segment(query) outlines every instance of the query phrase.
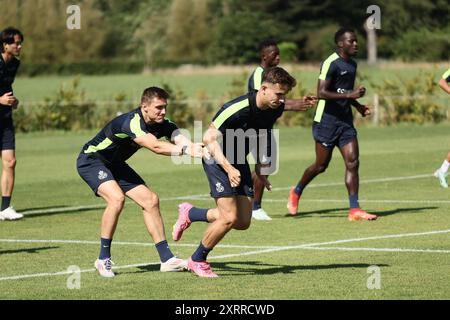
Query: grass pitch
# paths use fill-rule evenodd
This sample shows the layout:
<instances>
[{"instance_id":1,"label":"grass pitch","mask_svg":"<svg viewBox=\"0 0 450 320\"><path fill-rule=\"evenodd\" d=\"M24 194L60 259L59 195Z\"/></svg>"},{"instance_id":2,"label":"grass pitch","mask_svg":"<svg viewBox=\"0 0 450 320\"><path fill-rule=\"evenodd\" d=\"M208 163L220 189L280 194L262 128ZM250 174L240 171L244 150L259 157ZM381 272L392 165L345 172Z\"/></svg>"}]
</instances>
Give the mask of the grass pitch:
<instances>
[{"instance_id":1,"label":"grass pitch","mask_svg":"<svg viewBox=\"0 0 450 320\"><path fill-rule=\"evenodd\" d=\"M133 203L127 201L111 248L117 276L112 279L103 279L92 269L99 250L99 230L103 202L92 195L90 189L76 174L75 161L80 148L96 132L76 133L53 132L17 136L17 179L12 204L26 216L17 222L0 221L0 299L167 299L171 300L210 299L450 299L450 245L449 190L441 188L432 174L440 165L450 147L448 136L450 124L419 126L404 125L386 128L360 128L360 201L363 208L381 217L375 222L349 222L347 218L348 202L344 181L344 164L337 150L327 171L316 178L304 192L297 217L287 214L286 200L289 187L297 182L304 170L314 160L312 136L309 129L293 128L280 130L280 170L270 179L276 190L265 194L263 205L274 221L253 221L248 231L231 231L210 255L211 267L221 276L216 279L201 279L188 272L176 273L159 273L158 255L144 225L141 210ZM177 206L184 197L199 207L212 206L206 178L200 165L174 165L168 157L158 156L142 149L129 162L160 197L169 242L174 253L186 258L195 250L206 227L205 223L193 223L178 244L170 240L170 230L177 216ZM81 271L78 282L71 271L70 265Z\"/></svg>"}]
</instances>

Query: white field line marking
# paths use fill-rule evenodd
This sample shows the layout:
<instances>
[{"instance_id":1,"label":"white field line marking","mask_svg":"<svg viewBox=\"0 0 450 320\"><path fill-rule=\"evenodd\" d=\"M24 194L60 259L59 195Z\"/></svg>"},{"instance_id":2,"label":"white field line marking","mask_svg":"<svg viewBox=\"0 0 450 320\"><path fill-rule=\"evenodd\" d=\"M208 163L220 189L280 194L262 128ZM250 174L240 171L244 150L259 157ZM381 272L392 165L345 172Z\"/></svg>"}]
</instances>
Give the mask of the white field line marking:
<instances>
[{"instance_id":1,"label":"white field line marking","mask_svg":"<svg viewBox=\"0 0 450 320\"><path fill-rule=\"evenodd\" d=\"M429 232L412 233L392 235L378 236L340 240L335 241L314 243L300 245L290 246L273 247L265 249L234 254L228 254L210 257L211 260L251 255L265 253L296 249L322 249L317 246L326 245L330 245L344 243L365 241L368 240L376 240L394 238L412 237L439 234L450 233L450 229L446 230L432 231ZM0 277L0 281L9 280L17 280L26 278L52 276L65 275L70 273L66 271L61 272L51 273L43 273L23 275L4 277ZM159 262L153 262L151 263L138 264L118 266L113 269L123 269L143 266L159 264ZM90 272L95 271L95 269L85 269L80 272ZM403 249L406 250L415 250L413 249ZM391 249L395 251L399 249ZM426 250L425 252L430 252Z\"/></svg>"},{"instance_id":2,"label":"white field line marking","mask_svg":"<svg viewBox=\"0 0 450 320\"><path fill-rule=\"evenodd\" d=\"M41 214L52 213L60 213L80 210L95 209L101 209L107 207L103 204L97 204L95 205L79 206L37 210L33 210L21 212L25 215ZM367 180L360 181L360 184L371 183L398 181L416 179L432 177L432 173L412 176L384 178ZM198 194L196 195L190 195L186 196L163 198L159 201L178 201L187 200L206 201L212 200L208 194ZM316 184L312 184L308 186L308 188L327 187L332 186L343 185L343 182L338 182L336 183ZM291 187L272 188L272 191L281 191L290 190ZM327 200L330 202L340 202L345 200ZM285 200L265 200L264 201L268 201L274 202L283 201ZM304 201L317 201L322 202L326 200L309 200L305 199ZM437 200L436 203L448 203L445 201ZM370 201L368 200L359 200L362 201ZM126 204L132 203L127 201ZM408 199L403 201L409 201ZM431 203L430 201L425 203Z\"/></svg>"},{"instance_id":3,"label":"white field line marking","mask_svg":"<svg viewBox=\"0 0 450 320\"><path fill-rule=\"evenodd\" d=\"M369 200L359 199L359 202L364 203L393 203L416 204L450 204L450 200L386 200L388 199L380 200ZM325 203L323 202L332 203L348 203L349 199L303 199L302 197L301 202L312 202ZM287 199L266 199L265 197L264 202L275 203L279 202L283 202L287 203ZM195 201L211 201L211 198L196 198Z\"/></svg>"},{"instance_id":4,"label":"white field line marking","mask_svg":"<svg viewBox=\"0 0 450 320\"><path fill-rule=\"evenodd\" d=\"M418 253L450 253L450 250L442 250L420 249L389 248L361 248L331 247L299 247L296 249L307 250L326 250L349 251L362 251L385 252L395 252ZM34 274L3 277L0 278L0 281L13 280L18 280L30 278L43 277L53 276L70 275L74 273L71 271L60 271L62 272L50 273L42 273ZM232 254L216 256L211 257L210 260L220 259L247 255L258 254L268 252L279 251L277 250L270 250L266 250L258 251L236 254ZM158 265L161 263L159 262L142 263L138 264L133 264L121 266L116 266L112 268L115 270L142 267L153 265ZM93 272L97 271L94 268L90 269L86 269L80 270L80 273Z\"/></svg>"},{"instance_id":5,"label":"white field line marking","mask_svg":"<svg viewBox=\"0 0 450 320\"><path fill-rule=\"evenodd\" d=\"M413 237L420 236L432 235L450 233L450 229L446 229L448 230L428 231L430 232L412 233L400 234L392 235L376 236L361 238L357 238L344 240L340 240L328 242L313 243L311 244L302 245L302 247L310 247L315 246L330 245L344 243L354 242L358 242L370 240L377 240L395 238Z\"/></svg>"},{"instance_id":6,"label":"white field line marking","mask_svg":"<svg viewBox=\"0 0 450 320\"><path fill-rule=\"evenodd\" d=\"M394 235L378 236L362 238L358 238L325 242L306 244L300 245L279 247L247 252L238 254L232 254L224 255L217 257L211 257L211 259L218 258L226 258L240 256L250 255L264 253L296 249L303 249L307 248L310 249L316 247L325 245L330 245L343 243L356 242L371 240L376 240L393 238L412 237L417 236L432 235L437 234L450 233L450 229L446 230L434 231L429 232L417 233L400 234Z\"/></svg>"},{"instance_id":7,"label":"white field line marking","mask_svg":"<svg viewBox=\"0 0 450 320\"><path fill-rule=\"evenodd\" d=\"M354 247L303 247L300 249L313 250L327 250L350 251L361 251L384 252L396 252L417 253L450 253L450 250L427 249L418 249L396 248L376 248Z\"/></svg>"},{"instance_id":8,"label":"white field line marking","mask_svg":"<svg viewBox=\"0 0 450 320\"><path fill-rule=\"evenodd\" d=\"M409 203L414 204L412 203L434 204L432 203L439 204L450 204L450 200L386 200L388 199L380 200L368 200L360 199L357 201L367 203ZM348 203L349 199L303 199L302 197L301 202L327 202L331 203L342 202ZM286 202L287 204L287 199L264 199L264 202ZM202 199L198 199L196 200L200 200Z\"/></svg>"},{"instance_id":9,"label":"white field line marking","mask_svg":"<svg viewBox=\"0 0 450 320\"><path fill-rule=\"evenodd\" d=\"M433 177L433 174L423 174L421 175L399 177L383 178L375 179L363 180L358 183L363 184L376 183L383 182L400 181L404 180L419 179L424 178ZM340 182L331 183L317 184L312 184L307 186L307 188L313 188L324 187L335 186L344 185L344 181ZM291 187L282 187L278 188L273 188L272 191L281 191L290 190Z\"/></svg>"},{"instance_id":10,"label":"white field line marking","mask_svg":"<svg viewBox=\"0 0 450 320\"><path fill-rule=\"evenodd\" d=\"M366 184L384 182L399 181L406 180L419 179L433 177L433 174L423 174L421 175L408 176L400 177L396 177L384 178L364 180L360 181L360 184ZM174 197L162 199L166 201L183 200L196 200L197 198L201 198L199 200L203 200L202 198L206 198L211 199L209 194L199 194L195 195L192 195L180 197ZM308 188L315 188L335 186L344 185L344 181L340 182L328 183L318 184L314 184L308 185ZM277 188L273 188L272 191L279 191L290 190L291 187L281 187Z\"/></svg>"},{"instance_id":11,"label":"white field line marking","mask_svg":"<svg viewBox=\"0 0 450 320\"><path fill-rule=\"evenodd\" d=\"M39 214L54 213L60 213L72 211L82 210L95 209L99 209L104 208L107 206L104 204L98 204L94 205L78 206L68 207L64 207L48 209L39 209L20 212L22 213L26 216L27 215Z\"/></svg>"},{"instance_id":12,"label":"white field line marking","mask_svg":"<svg viewBox=\"0 0 450 320\"><path fill-rule=\"evenodd\" d=\"M75 273L72 271L60 271L62 272L48 273L43 273L33 274L23 275L4 277L0 277L0 281L11 280L17 280L29 278L42 277L54 276L67 275L71 275ZM127 265L121 266L117 266L113 267L114 270L138 267L142 267L152 265L158 265L160 264L159 260L158 262L144 263ZM95 267L90 269L84 269L79 271L79 273L94 272L96 271Z\"/></svg>"}]
</instances>

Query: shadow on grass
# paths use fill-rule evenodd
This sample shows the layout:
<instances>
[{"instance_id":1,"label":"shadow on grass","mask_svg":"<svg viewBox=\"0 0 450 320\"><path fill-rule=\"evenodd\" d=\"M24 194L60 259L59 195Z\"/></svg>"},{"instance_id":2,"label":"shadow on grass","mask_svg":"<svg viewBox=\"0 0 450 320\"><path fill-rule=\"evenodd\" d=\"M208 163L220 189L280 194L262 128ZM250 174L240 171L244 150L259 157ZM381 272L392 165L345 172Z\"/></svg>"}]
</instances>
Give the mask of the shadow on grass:
<instances>
[{"instance_id":1,"label":"shadow on grass","mask_svg":"<svg viewBox=\"0 0 450 320\"><path fill-rule=\"evenodd\" d=\"M345 208L338 208L324 209L311 211L307 211L297 212L297 214L293 215L289 213L285 214L284 217L294 218L295 219L308 218L315 217L315 215L320 214L320 218L341 218L343 214L347 214L348 212L348 207L343 207ZM328 213L336 213L332 215L324 215Z\"/></svg>"},{"instance_id":2,"label":"shadow on grass","mask_svg":"<svg viewBox=\"0 0 450 320\"><path fill-rule=\"evenodd\" d=\"M425 210L434 210L439 208L437 207L433 206L435 207L427 207L407 208L399 208L391 210L385 211L373 211L369 212L372 213L382 217L382 216L386 216L399 213L412 213L419 212Z\"/></svg>"},{"instance_id":3,"label":"shadow on grass","mask_svg":"<svg viewBox=\"0 0 450 320\"><path fill-rule=\"evenodd\" d=\"M364 264L360 263L344 264L315 265L279 265L267 264L256 261L246 261L244 262L213 262L211 263L213 270L219 272L223 271L228 273L224 276L241 275L263 275L286 274L291 274L297 271L308 270L327 270L331 269L356 268L366 269L371 266L376 265L380 267L385 267L390 265L382 264ZM241 267L234 267L235 264L246 265ZM256 268L253 266L261 266L261 268Z\"/></svg>"},{"instance_id":4,"label":"shadow on grass","mask_svg":"<svg viewBox=\"0 0 450 320\"><path fill-rule=\"evenodd\" d=\"M89 211L101 209L104 209L105 205L103 204L99 204L97 205L92 205L75 207L63 206L60 205L56 206L42 207L34 208L29 208L16 211L23 214L26 219L61 214Z\"/></svg>"},{"instance_id":5,"label":"shadow on grass","mask_svg":"<svg viewBox=\"0 0 450 320\"><path fill-rule=\"evenodd\" d=\"M153 272L160 272L160 265L158 264L151 264L153 265L141 266L140 266L136 268L139 269L139 271L131 272L122 272L125 273L136 273Z\"/></svg>"},{"instance_id":6,"label":"shadow on grass","mask_svg":"<svg viewBox=\"0 0 450 320\"><path fill-rule=\"evenodd\" d=\"M4 250L0 251L0 255L6 254L23 253L32 253L30 254L38 253L43 250L56 249L60 248L57 246L53 246L51 247L47 247L29 248L24 249L8 250Z\"/></svg>"},{"instance_id":7,"label":"shadow on grass","mask_svg":"<svg viewBox=\"0 0 450 320\"><path fill-rule=\"evenodd\" d=\"M390 265L373 263L369 264L357 264L359 263L348 264L312 265L280 265L268 264L257 261L229 262L220 262L212 261L211 265L214 272L228 272L223 276L242 275L262 275L285 274L295 273L296 271L307 270L323 270L349 268L359 268L366 269L371 266L376 265L379 267L387 267ZM149 265L147 266L138 267L139 271L131 273L155 272L159 272L160 265ZM241 265L239 267L234 265Z\"/></svg>"},{"instance_id":8,"label":"shadow on grass","mask_svg":"<svg viewBox=\"0 0 450 320\"><path fill-rule=\"evenodd\" d=\"M303 212L299 212L295 215L285 214L284 217L288 217L296 219L307 218L313 218L311 217L317 218L317 214L322 215L318 218L342 218L344 214L345 218L348 213L348 207L340 208L326 209L310 211ZM376 215L381 217L395 214L400 213L412 213L419 212L425 210L431 210L438 209L438 207L435 206L431 207L427 207L405 208L400 208L384 211L373 211L369 210L368 212ZM336 214L330 215L326 213L334 213Z\"/></svg>"}]
</instances>

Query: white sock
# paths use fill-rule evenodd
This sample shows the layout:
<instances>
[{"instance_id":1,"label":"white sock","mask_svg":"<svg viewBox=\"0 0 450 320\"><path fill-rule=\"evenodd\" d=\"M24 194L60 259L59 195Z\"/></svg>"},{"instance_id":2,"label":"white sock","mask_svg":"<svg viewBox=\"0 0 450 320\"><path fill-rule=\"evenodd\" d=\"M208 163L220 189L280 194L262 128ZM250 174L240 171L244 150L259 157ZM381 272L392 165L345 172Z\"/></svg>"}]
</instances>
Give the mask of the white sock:
<instances>
[{"instance_id":1,"label":"white sock","mask_svg":"<svg viewBox=\"0 0 450 320\"><path fill-rule=\"evenodd\" d=\"M441 166L439 170L442 173L446 173L448 170L450 166L450 163L446 160L445 159Z\"/></svg>"}]
</instances>

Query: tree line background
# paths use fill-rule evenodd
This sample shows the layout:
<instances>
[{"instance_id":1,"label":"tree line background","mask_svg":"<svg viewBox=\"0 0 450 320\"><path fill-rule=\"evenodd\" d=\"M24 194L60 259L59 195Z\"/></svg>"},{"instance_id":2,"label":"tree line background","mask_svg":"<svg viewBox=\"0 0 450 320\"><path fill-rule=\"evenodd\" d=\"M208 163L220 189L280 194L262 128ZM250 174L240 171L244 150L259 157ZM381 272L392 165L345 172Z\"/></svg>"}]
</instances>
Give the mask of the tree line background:
<instances>
[{"instance_id":1,"label":"tree line background","mask_svg":"<svg viewBox=\"0 0 450 320\"><path fill-rule=\"evenodd\" d=\"M351 26L358 31L360 46L359 58L365 59L365 33L362 25L369 14L365 11L369 5L376 4L381 8L381 30L377 30L379 58L412 61L447 61L450 47L450 2L446 0L378 0L327 0L323 1L303 0L163 0L81 0L77 2L64 0L0 0L0 27L15 26L22 30L25 36L25 47L22 57L26 62L21 73L32 75L50 73L95 73L140 72L145 69L175 66L186 63L208 65L257 63L259 59L257 51L258 42L267 38L275 38L280 44L284 59L292 62L321 61L334 49L333 36L339 26ZM68 30L66 26L67 15L66 7L75 3L81 7L81 30Z\"/></svg>"}]
</instances>

